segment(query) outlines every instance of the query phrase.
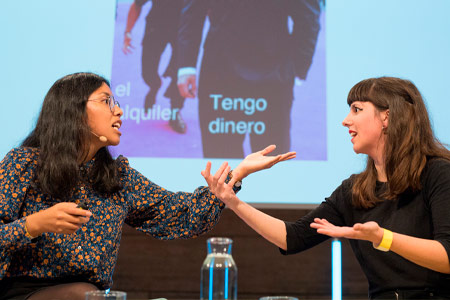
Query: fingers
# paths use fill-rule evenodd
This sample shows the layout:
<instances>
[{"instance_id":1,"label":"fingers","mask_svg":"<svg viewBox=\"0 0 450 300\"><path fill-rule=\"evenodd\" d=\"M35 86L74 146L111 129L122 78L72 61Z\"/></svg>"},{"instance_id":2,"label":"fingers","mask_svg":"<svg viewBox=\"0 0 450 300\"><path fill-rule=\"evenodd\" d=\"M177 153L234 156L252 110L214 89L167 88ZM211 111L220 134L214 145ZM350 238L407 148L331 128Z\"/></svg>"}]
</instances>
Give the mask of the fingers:
<instances>
[{"instance_id":1,"label":"fingers","mask_svg":"<svg viewBox=\"0 0 450 300\"><path fill-rule=\"evenodd\" d=\"M214 181L215 179L216 183L223 174L225 169L227 168L228 164L229 163L225 162L223 163L222 163L221 167L217 170L214 176ZM228 174L227 172L226 174Z\"/></svg>"},{"instance_id":2,"label":"fingers","mask_svg":"<svg viewBox=\"0 0 450 300\"><path fill-rule=\"evenodd\" d=\"M78 216L68 214L64 219L63 221L74 225L76 226L80 226L88 222L90 218L88 217L76 217Z\"/></svg>"},{"instance_id":3,"label":"fingers","mask_svg":"<svg viewBox=\"0 0 450 300\"><path fill-rule=\"evenodd\" d=\"M276 145L270 145L268 146L262 150L261 149L260 153L265 156L266 155L270 153L271 152L276 149Z\"/></svg>"},{"instance_id":4,"label":"fingers","mask_svg":"<svg viewBox=\"0 0 450 300\"><path fill-rule=\"evenodd\" d=\"M124 42L124 44L122 48L122 52L126 55L132 53L135 48L134 47L131 43L127 42Z\"/></svg>"},{"instance_id":5,"label":"fingers","mask_svg":"<svg viewBox=\"0 0 450 300\"><path fill-rule=\"evenodd\" d=\"M231 168L228 164L227 166L222 174L219 179L218 183L220 184L224 184L227 177L228 177L228 174L231 170Z\"/></svg>"},{"instance_id":6,"label":"fingers","mask_svg":"<svg viewBox=\"0 0 450 300\"><path fill-rule=\"evenodd\" d=\"M71 208L67 209L66 213L73 216L78 217L76 216L83 217L88 217L92 216L92 214L89 210L85 210L81 208L75 207L73 208Z\"/></svg>"},{"instance_id":7,"label":"fingers","mask_svg":"<svg viewBox=\"0 0 450 300\"><path fill-rule=\"evenodd\" d=\"M209 160L206 165L205 170L202 170L201 172L202 176L206 179L210 176L211 167L211 163Z\"/></svg>"},{"instance_id":8,"label":"fingers","mask_svg":"<svg viewBox=\"0 0 450 300\"><path fill-rule=\"evenodd\" d=\"M292 159L296 157L296 153L295 151L293 152L289 152L281 155L281 157L280 161L284 161Z\"/></svg>"}]
</instances>

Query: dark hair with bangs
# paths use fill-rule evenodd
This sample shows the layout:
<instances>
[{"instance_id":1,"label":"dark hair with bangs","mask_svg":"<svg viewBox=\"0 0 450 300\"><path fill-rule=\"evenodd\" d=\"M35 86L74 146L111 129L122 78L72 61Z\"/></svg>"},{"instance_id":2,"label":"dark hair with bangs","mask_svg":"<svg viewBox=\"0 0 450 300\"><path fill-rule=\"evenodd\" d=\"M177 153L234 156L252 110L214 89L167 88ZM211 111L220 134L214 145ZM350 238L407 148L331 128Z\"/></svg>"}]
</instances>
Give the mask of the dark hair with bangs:
<instances>
[{"instance_id":1,"label":"dark hair with bangs","mask_svg":"<svg viewBox=\"0 0 450 300\"><path fill-rule=\"evenodd\" d=\"M450 160L450 151L436 139L433 133L427 110L420 92L411 81L392 77L369 78L358 83L350 90L347 101L349 105L356 101L371 102L378 111L389 110L389 117L388 126L385 131L386 141L384 150L385 164L385 169L387 177L387 187L381 198L390 200L394 199L404 192L415 192L421 189L420 177L428 159L437 157ZM376 196L375 189L377 178L377 172L372 158L368 156L366 168L362 173L353 176L352 202L357 207L368 208L383 200Z\"/></svg>"},{"instance_id":2,"label":"dark hair with bangs","mask_svg":"<svg viewBox=\"0 0 450 300\"><path fill-rule=\"evenodd\" d=\"M91 132L87 122L86 104L90 95L104 83L109 86L109 82L101 76L91 73L75 73L66 76L56 81L49 90L44 100L36 126L23 142L21 146L38 148L40 152L39 157L36 177L39 185L43 192L60 199L71 194L72 190L80 179L79 168L79 162L86 158L88 151ZM107 147L103 147L96 153L94 164L88 175L93 182L94 189L101 193L113 193L120 189L118 168Z\"/></svg>"}]
</instances>

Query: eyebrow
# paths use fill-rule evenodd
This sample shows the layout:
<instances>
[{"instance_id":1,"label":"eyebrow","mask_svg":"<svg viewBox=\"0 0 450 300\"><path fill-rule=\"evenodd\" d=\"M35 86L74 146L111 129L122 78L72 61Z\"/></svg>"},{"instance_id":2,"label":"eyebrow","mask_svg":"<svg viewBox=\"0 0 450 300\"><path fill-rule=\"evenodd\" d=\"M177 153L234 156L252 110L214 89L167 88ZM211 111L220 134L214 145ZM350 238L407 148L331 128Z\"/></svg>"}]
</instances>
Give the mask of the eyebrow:
<instances>
[{"instance_id":1,"label":"eyebrow","mask_svg":"<svg viewBox=\"0 0 450 300\"><path fill-rule=\"evenodd\" d=\"M352 107L353 107L357 105L359 106L363 106L360 104L364 103L360 101L355 101L349 106ZM357 102L359 103L356 103Z\"/></svg>"},{"instance_id":2,"label":"eyebrow","mask_svg":"<svg viewBox=\"0 0 450 300\"><path fill-rule=\"evenodd\" d=\"M101 96L103 96L101 95L111 97L112 95L106 92L102 92L97 95Z\"/></svg>"}]
</instances>

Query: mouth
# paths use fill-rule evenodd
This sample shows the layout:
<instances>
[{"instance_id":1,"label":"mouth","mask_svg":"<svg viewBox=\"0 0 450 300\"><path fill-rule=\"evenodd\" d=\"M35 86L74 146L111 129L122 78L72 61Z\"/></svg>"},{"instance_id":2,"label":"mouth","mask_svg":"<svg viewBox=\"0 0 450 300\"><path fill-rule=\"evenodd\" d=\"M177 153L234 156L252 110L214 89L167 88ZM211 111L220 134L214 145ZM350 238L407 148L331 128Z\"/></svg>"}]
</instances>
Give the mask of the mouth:
<instances>
[{"instance_id":1,"label":"mouth","mask_svg":"<svg viewBox=\"0 0 450 300\"><path fill-rule=\"evenodd\" d=\"M120 132L119 130L122 124L122 123L120 120L112 124L112 127L117 131L120 133Z\"/></svg>"},{"instance_id":2,"label":"mouth","mask_svg":"<svg viewBox=\"0 0 450 300\"><path fill-rule=\"evenodd\" d=\"M354 138L355 138L357 134L355 131L351 131L350 129L349 133L352 139L351 138L352 142Z\"/></svg>"}]
</instances>

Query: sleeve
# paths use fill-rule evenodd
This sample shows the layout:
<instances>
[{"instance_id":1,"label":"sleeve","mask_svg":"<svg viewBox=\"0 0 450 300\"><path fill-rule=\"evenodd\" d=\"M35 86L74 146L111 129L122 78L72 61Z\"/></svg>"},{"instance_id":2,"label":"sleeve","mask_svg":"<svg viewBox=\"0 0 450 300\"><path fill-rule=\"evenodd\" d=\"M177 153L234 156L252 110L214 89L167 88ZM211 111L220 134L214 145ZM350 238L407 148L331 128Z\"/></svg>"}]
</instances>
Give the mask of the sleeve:
<instances>
[{"instance_id":1,"label":"sleeve","mask_svg":"<svg viewBox=\"0 0 450 300\"><path fill-rule=\"evenodd\" d=\"M287 234L286 238L287 242L287 251L280 249L281 254L294 254L308 249L328 239L329 236L318 234L316 229L310 227L310 224L313 222L314 218L325 218L331 223L337 226L342 226L346 225L341 207L349 200L349 195L351 198L351 190L349 186L349 180L346 180L324 201L316 208L300 219L295 222L285 222Z\"/></svg>"},{"instance_id":2,"label":"sleeve","mask_svg":"<svg viewBox=\"0 0 450 300\"><path fill-rule=\"evenodd\" d=\"M450 162L439 159L440 160L435 160L429 164L429 167L423 188L427 191L426 195L429 207L431 213L434 232L434 239L441 243L444 247L450 260Z\"/></svg>"},{"instance_id":3,"label":"sleeve","mask_svg":"<svg viewBox=\"0 0 450 300\"><path fill-rule=\"evenodd\" d=\"M33 175L34 177L32 165L35 161L29 151L17 147L9 152L0 163L0 234L1 238L0 243L0 274L3 275L6 270L10 260L8 254L23 245L30 243L32 240L26 236L25 225L25 216L20 216L20 211Z\"/></svg>"},{"instance_id":4,"label":"sleeve","mask_svg":"<svg viewBox=\"0 0 450 300\"><path fill-rule=\"evenodd\" d=\"M180 20L178 32L177 50L178 58L178 65L180 68L187 67L195 67L197 63L197 59L201 42L203 27L207 12L208 4L208 0L184 0L180 15Z\"/></svg>"},{"instance_id":5,"label":"sleeve","mask_svg":"<svg viewBox=\"0 0 450 300\"><path fill-rule=\"evenodd\" d=\"M291 4L291 8L289 11L294 23L292 32L293 56L296 73L296 76L302 79L306 79L307 73L311 65L315 51L317 39L320 28L319 17L320 19L320 7L319 0L292 0Z\"/></svg>"},{"instance_id":6,"label":"sleeve","mask_svg":"<svg viewBox=\"0 0 450 300\"><path fill-rule=\"evenodd\" d=\"M123 184L124 186L129 209L125 222L136 229L159 239L191 238L210 230L217 222L225 205L209 191L208 187L199 187L192 193L181 192L173 193L155 184L130 166L126 158L120 157L118 159L124 180Z\"/></svg>"}]
</instances>

